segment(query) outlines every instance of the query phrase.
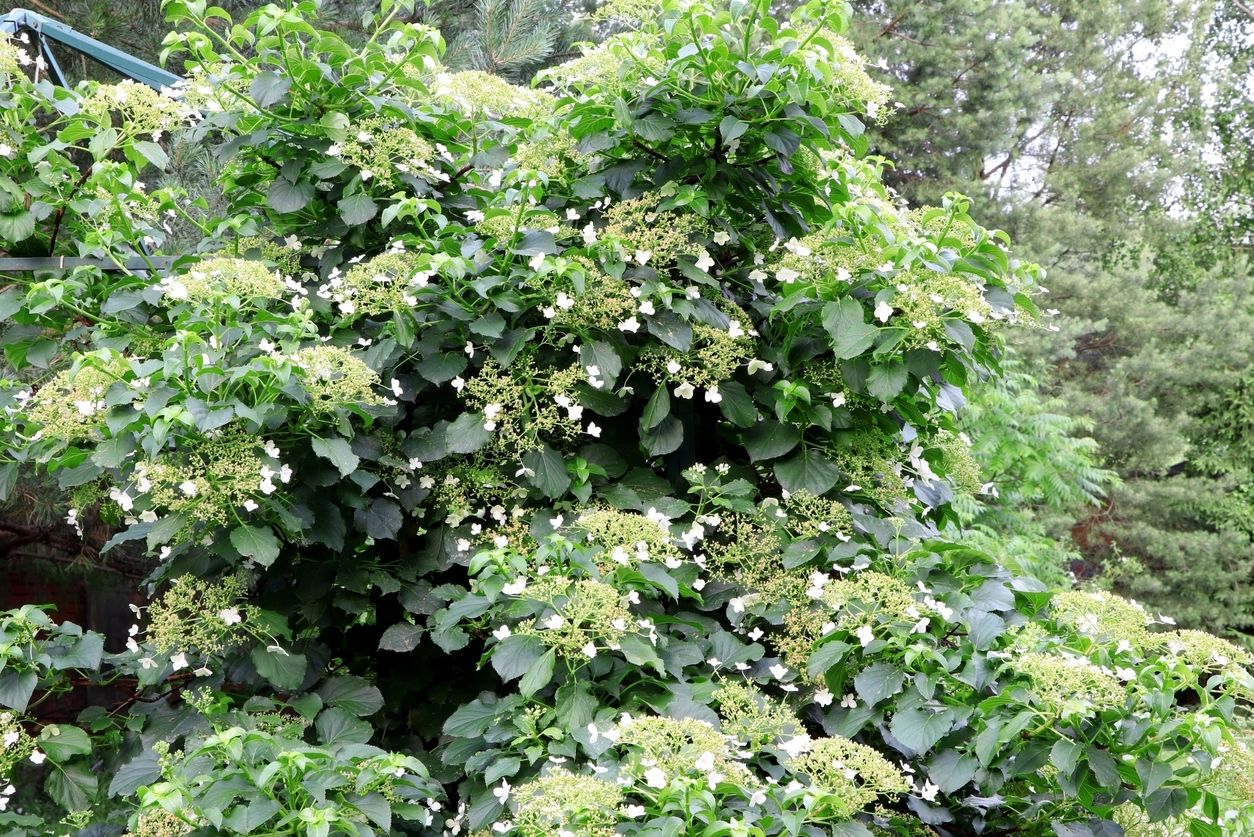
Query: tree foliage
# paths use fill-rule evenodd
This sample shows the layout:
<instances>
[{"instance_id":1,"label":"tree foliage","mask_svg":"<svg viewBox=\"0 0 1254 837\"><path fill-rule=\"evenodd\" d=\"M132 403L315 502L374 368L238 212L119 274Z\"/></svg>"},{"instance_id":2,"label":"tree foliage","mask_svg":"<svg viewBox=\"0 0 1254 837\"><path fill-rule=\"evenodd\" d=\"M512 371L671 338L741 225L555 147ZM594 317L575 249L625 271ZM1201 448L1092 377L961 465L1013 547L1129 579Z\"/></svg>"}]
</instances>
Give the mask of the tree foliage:
<instances>
[{"instance_id":1,"label":"tree foliage","mask_svg":"<svg viewBox=\"0 0 1254 837\"><path fill-rule=\"evenodd\" d=\"M785 19L763 3L670 3L640 12L632 29L545 73L541 90L441 65L442 37L386 3L362 46L311 25L312 4L263 8L240 22L198 0L173 0L167 51L187 61L179 99L130 85L88 84L72 92L30 83L15 45L5 45L7 244L111 260L152 259L171 245L170 213L202 234L169 272L81 267L16 276L6 295L8 361L36 380L3 388L6 474L25 464L53 474L79 513L91 506L161 561L125 652L94 659L93 638L30 607L2 617L3 774L18 771L19 800L35 799L34 773L74 826L127 822L130 833L314 834L769 835L957 832L1119 834L1119 823L1161 823L1215 837L1249 804L1251 757L1236 726L1254 694L1248 654L1210 635L1178 630L1114 595L1055 591L940 533L957 518L953 492L979 490L981 476L955 418L971 386L999 372L1001 330L1036 322L1034 266L1011 255L1007 235L980 227L959 195L910 212L883 186L861 114L885 114L886 96L844 37L851 11L841 3L812 2ZM141 183L169 163L167 131L214 149L225 211ZM124 704L43 729L26 713L32 696L74 686L75 678L130 690ZM37 815L0 815L15 835L49 829Z\"/></svg>"}]
</instances>

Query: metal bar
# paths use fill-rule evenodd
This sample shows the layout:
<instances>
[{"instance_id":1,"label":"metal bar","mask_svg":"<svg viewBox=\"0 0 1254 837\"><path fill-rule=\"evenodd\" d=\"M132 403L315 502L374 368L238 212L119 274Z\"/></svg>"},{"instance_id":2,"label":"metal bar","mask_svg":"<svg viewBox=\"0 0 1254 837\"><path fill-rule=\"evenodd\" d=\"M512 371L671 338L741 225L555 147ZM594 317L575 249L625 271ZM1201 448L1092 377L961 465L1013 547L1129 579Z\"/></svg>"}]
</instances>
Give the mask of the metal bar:
<instances>
[{"instance_id":1,"label":"metal bar","mask_svg":"<svg viewBox=\"0 0 1254 837\"><path fill-rule=\"evenodd\" d=\"M50 72L55 80L57 85L63 88L69 88L68 81L60 67L46 37L42 34L38 34L42 52L47 63Z\"/></svg>"},{"instance_id":2,"label":"metal bar","mask_svg":"<svg viewBox=\"0 0 1254 837\"><path fill-rule=\"evenodd\" d=\"M111 261L92 258L50 257L0 257L0 272L32 272L38 270L70 269L82 266L95 267L105 272L119 271L146 272L154 269L159 272L168 272L178 257L168 256L149 257L147 262L141 257L132 257L125 260L122 267Z\"/></svg>"},{"instance_id":3,"label":"metal bar","mask_svg":"<svg viewBox=\"0 0 1254 837\"><path fill-rule=\"evenodd\" d=\"M182 79L176 75L93 39L78 32L66 25L40 14L22 9L16 9L0 18L0 31L13 35L23 28L32 30L41 37L46 37L81 53L129 78L159 90L173 86Z\"/></svg>"}]
</instances>

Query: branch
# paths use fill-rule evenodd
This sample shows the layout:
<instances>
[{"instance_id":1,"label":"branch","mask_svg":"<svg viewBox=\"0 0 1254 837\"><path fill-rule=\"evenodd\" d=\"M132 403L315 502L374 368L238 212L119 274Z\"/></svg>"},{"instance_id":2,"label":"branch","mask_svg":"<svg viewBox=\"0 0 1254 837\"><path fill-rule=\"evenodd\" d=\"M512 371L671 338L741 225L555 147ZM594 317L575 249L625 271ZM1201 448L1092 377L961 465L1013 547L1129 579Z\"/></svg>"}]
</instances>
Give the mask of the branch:
<instances>
[{"instance_id":1,"label":"branch","mask_svg":"<svg viewBox=\"0 0 1254 837\"><path fill-rule=\"evenodd\" d=\"M903 11L883 28L879 33L871 38L871 40L877 40L887 34L896 34L893 31L909 12L910 7ZM918 6L921 0L916 0L914 5Z\"/></svg>"},{"instance_id":2,"label":"branch","mask_svg":"<svg viewBox=\"0 0 1254 837\"><path fill-rule=\"evenodd\" d=\"M663 155L659 152L643 143L638 138L633 137L632 141L634 145L660 161L667 162L668 158Z\"/></svg>"},{"instance_id":3,"label":"branch","mask_svg":"<svg viewBox=\"0 0 1254 837\"><path fill-rule=\"evenodd\" d=\"M1252 19L1254 19L1254 8L1241 0L1232 0L1233 5L1242 12Z\"/></svg>"}]
</instances>

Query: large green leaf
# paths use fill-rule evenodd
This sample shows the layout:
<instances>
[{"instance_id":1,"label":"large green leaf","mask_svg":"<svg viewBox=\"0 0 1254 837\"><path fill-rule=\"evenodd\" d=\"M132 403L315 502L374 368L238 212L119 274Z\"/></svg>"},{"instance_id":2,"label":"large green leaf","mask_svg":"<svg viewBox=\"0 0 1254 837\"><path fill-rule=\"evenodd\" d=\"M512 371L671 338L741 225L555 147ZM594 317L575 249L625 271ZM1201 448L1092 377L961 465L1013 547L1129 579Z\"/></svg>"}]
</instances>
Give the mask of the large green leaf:
<instances>
[{"instance_id":1,"label":"large green leaf","mask_svg":"<svg viewBox=\"0 0 1254 837\"><path fill-rule=\"evenodd\" d=\"M836 302L828 303L822 310L822 324L831 337L834 351L840 359L849 359L861 354L871 347L878 332L878 328L865 324L863 305L851 298L846 298Z\"/></svg>"},{"instance_id":2,"label":"large green leaf","mask_svg":"<svg viewBox=\"0 0 1254 837\"><path fill-rule=\"evenodd\" d=\"M949 794L955 793L972 779L978 767L978 761L974 756L961 754L957 750L949 749L940 753L929 762L928 767L929 778L940 788L942 793Z\"/></svg>"},{"instance_id":3,"label":"large green leaf","mask_svg":"<svg viewBox=\"0 0 1254 837\"><path fill-rule=\"evenodd\" d=\"M358 529L365 532L368 536L377 540L395 539L404 521L402 508L392 500L385 498L375 498L367 507L354 510L354 522Z\"/></svg>"},{"instance_id":4,"label":"large green leaf","mask_svg":"<svg viewBox=\"0 0 1254 837\"><path fill-rule=\"evenodd\" d=\"M731 423L742 428L752 427L757 422L758 412L752 398L743 385L736 381L725 381L719 384L719 392L722 397L719 406L722 413Z\"/></svg>"},{"instance_id":5,"label":"large green leaf","mask_svg":"<svg viewBox=\"0 0 1254 837\"><path fill-rule=\"evenodd\" d=\"M523 462L529 472L528 481L548 497L556 499L564 495L571 483L571 477L562 454L547 445L543 445L538 449L523 455Z\"/></svg>"},{"instance_id":6,"label":"large green leaf","mask_svg":"<svg viewBox=\"0 0 1254 837\"><path fill-rule=\"evenodd\" d=\"M591 376L594 367L597 374L592 376L603 378L605 389L612 388L622 368L622 360L612 345L603 341L595 341L582 346L580 357L583 365Z\"/></svg>"},{"instance_id":7,"label":"large green leaf","mask_svg":"<svg viewBox=\"0 0 1254 837\"><path fill-rule=\"evenodd\" d=\"M230 535L230 542L242 555L253 560L262 567L269 567L277 558L280 552L280 544L273 532L268 526L261 527L246 525L234 527Z\"/></svg>"},{"instance_id":8,"label":"large green leaf","mask_svg":"<svg viewBox=\"0 0 1254 837\"><path fill-rule=\"evenodd\" d=\"M526 697L534 694L549 683L552 678L556 660L556 655L554 649L549 649L528 668L519 683L519 692Z\"/></svg>"},{"instance_id":9,"label":"large green leaf","mask_svg":"<svg viewBox=\"0 0 1254 837\"><path fill-rule=\"evenodd\" d=\"M744 432L743 437L744 445L752 461L759 461L780 457L792 450L800 442L801 432L792 424L783 424L772 419L767 419Z\"/></svg>"},{"instance_id":10,"label":"large green leaf","mask_svg":"<svg viewBox=\"0 0 1254 837\"><path fill-rule=\"evenodd\" d=\"M538 637L530 635L513 635L498 643L492 650L492 666L503 680L507 682L520 677L527 672L544 653L544 649Z\"/></svg>"},{"instance_id":11,"label":"large green leaf","mask_svg":"<svg viewBox=\"0 0 1254 837\"><path fill-rule=\"evenodd\" d=\"M1136 765L1137 774L1143 784L1142 793L1148 796L1158 790L1163 784L1171 779L1173 775L1173 769L1171 764L1167 762L1155 762L1143 758L1137 760Z\"/></svg>"},{"instance_id":12,"label":"large green leaf","mask_svg":"<svg viewBox=\"0 0 1254 837\"><path fill-rule=\"evenodd\" d=\"M34 233L36 226L35 216L31 212L24 210L0 214L0 240L16 243L27 239Z\"/></svg>"},{"instance_id":13,"label":"large green leaf","mask_svg":"<svg viewBox=\"0 0 1254 837\"><path fill-rule=\"evenodd\" d=\"M417 648L425 629L404 621L391 625L382 635L378 645L378 649L402 653L411 651Z\"/></svg>"},{"instance_id":14,"label":"large green leaf","mask_svg":"<svg viewBox=\"0 0 1254 837\"><path fill-rule=\"evenodd\" d=\"M326 705L338 706L359 716L371 715L383 707L384 703L382 694L377 687L358 676L345 675L329 679L318 688L317 693Z\"/></svg>"},{"instance_id":15,"label":"large green leaf","mask_svg":"<svg viewBox=\"0 0 1254 837\"><path fill-rule=\"evenodd\" d=\"M54 764L45 786L49 796L58 804L70 811L81 811L89 809L94 802L99 788L99 781L97 775L93 774L88 764L80 761L66 764Z\"/></svg>"},{"instance_id":16,"label":"large green leaf","mask_svg":"<svg viewBox=\"0 0 1254 837\"><path fill-rule=\"evenodd\" d=\"M373 735L374 729L370 724L356 717L345 709L334 707L323 710L318 716L315 722L319 740L328 745L346 743L366 744Z\"/></svg>"},{"instance_id":17,"label":"large green leaf","mask_svg":"<svg viewBox=\"0 0 1254 837\"><path fill-rule=\"evenodd\" d=\"M306 180L299 180L293 183L282 177L277 177L272 183L267 193L267 203L279 213L289 213L298 211L306 206L317 194L314 185Z\"/></svg>"},{"instance_id":18,"label":"large green leaf","mask_svg":"<svg viewBox=\"0 0 1254 837\"><path fill-rule=\"evenodd\" d=\"M855 688L859 696L871 706L900 691L905 679L905 673L890 664L883 662L878 662L856 675L854 679Z\"/></svg>"},{"instance_id":19,"label":"large green leaf","mask_svg":"<svg viewBox=\"0 0 1254 837\"><path fill-rule=\"evenodd\" d=\"M282 100L291 88L292 79L272 71L265 71L255 76L250 85L250 95L259 108L266 109Z\"/></svg>"},{"instance_id":20,"label":"large green leaf","mask_svg":"<svg viewBox=\"0 0 1254 837\"><path fill-rule=\"evenodd\" d=\"M909 375L905 365L897 361L891 361L871 367L866 384L869 393L881 401L888 402L899 394L907 382Z\"/></svg>"},{"instance_id":21,"label":"large green leaf","mask_svg":"<svg viewBox=\"0 0 1254 837\"><path fill-rule=\"evenodd\" d=\"M464 413L448 426L446 433L449 449L454 453L468 454L477 451L490 441L492 432L486 428L486 419L483 413L475 412L473 413Z\"/></svg>"},{"instance_id":22,"label":"large green leaf","mask_svg":"<svg viewBox=\"0 0 1254 837\"><path fill-rule=\"evenodd\" d=\"M679 448L684 439L684 430L683 423L673 415L667 415L656 427L640 434L641 443L649 456L659 456L671 453Z\"/></svg>"},{"instance_id":23,"label":"large green leaf","mask_svg":"<svg viewBox=\"0 0 1254 837\"><path fill-rule=\"evenodd\" d=\"M135 793L140 787L151 784L161 776L160 758L156 752L151 750L145 750L119 768L112 780L108 790L109 796L129 796Z\"/></svg>"},{"instance_id":24,"label":"large green leaf","mask_svg":"<svg viewBox=\"0 0 1254 837\"><path fill-rule=\"evenodd\" d=\"M954 720L954 712L949 709L943 709L933 713L921 708L908 708L896 713L890 725L891 734L902 744L918 753L925 753L950 730Z\"/></svg>"},{"instance_id":25,"label":"large green leaf","mask_svg":"<svg viewBox=\"0 0 1254 837\"><path fill-rule=\"evenodd\" d=\"M338 201L337 206L340 211L342 220L350 227L364 224L374 218L378 211L376 203L367 195L358 193Z\"/></svg>"},{"instance_id":26,"label":"large green leaf","mask_svg":"<svg viewBox=\"0 0 1254 837\"><path fill-rule=\"evenodd\" d=\"M324 438L314 437L311 442L312 449L319 456L328 460L334 464L342 476L346 476L356 470L360 463L359 457L354 454L348 440L338 437Z\"/></svg>"},{"instance_id":27,"label":"large green leaf","mask_svg":"<svg viewBox=\"0 0 1254 837\"><path fill-rule=\"evenodd\" d=\"M280 691L289 692L299 689L305 677L307 663L305 655L285 650L277 645L267 646L259 643L251 652L250 657L259 674Z\"/></svg>"},{"instance_id":28,"label":"large green leaf","mask_svg":"<svg viewBox=\"0 0 1254 837\"><path fill-rule=\"evenodd\" d=\"M88 734L77 727L66 724L54 724L44 728L39 737L39 746L53 762L67 762L74 756L87 754L92 751L92 745Z\"/></svg>"},{"instance_id":29,"label":"large green leaf","mask_svg":"<svg viewBox=\"0 0 1254 837\"><path fill-rule=\"evenodd\" d=\"M1145 797L1144 802L1145 811L1151 823L1158 822L1182 815L1189 807L1188 791L1184 788L1176 787L1172 788L1162 787Z\"/></svg>"},{"instance_id":30,"label":"large green leaf","mask_svg":"<svg viewBox=\"0 0 1254 837\"><path fill-rule=\"evenodd\" d=\"M641 432L647 432L654 428L669 416L671 408L670 396L667 388L665 384L658 386L645 407L640 422Z\"/></svg>"},{"instance_id":31,"label":"large green leaf","mask_svg":"<svg viewBox=\"0 0 1254 837\"><path fill-rule=\"evenodd\" d=\"M149 141L140 140L132 143L132 147L146 160L154 165L158 169L163 170L169 165L169 158L166 152L158 143Z\"/></svg>"},{"instance_id":32,"label":"large green leaf","mask_svg":"<svg viewBox=\"0 0 1254 837\"><path fill-rule=\"evenodd\" d=\"M20 671L10 668L0 673L0 706L6 706L20 713L24 712L39 680L34 670Z\"/></svg>"},{"instance_id":33,"label":"large green leaf","mask_svg":"<svg viewBox=\"0 0 1254 837\"><path fill-rule=\"evenodd\" d=\"M814 496L822 495L832 488L841 477L841 471L837 466L819 452L804 448L786 462L777 462L774 467L774 472L781 486L789 492L807 491Z\"/></svg>"}]
</instances>

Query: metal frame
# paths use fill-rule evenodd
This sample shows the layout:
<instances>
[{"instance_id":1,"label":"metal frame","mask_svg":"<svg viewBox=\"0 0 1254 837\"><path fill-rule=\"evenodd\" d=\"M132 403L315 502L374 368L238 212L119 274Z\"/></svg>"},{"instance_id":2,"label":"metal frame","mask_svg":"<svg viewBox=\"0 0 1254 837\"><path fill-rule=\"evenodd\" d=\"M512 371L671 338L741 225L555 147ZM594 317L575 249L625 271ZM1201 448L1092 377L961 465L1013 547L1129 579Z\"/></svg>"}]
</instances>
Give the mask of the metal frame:
<instances>
[{"instance_id":1,"label":"metal frame","mask_svg":"<svg viewBox=\"0 0 1254 837\"><path fill-rule=\"evenodd\" d=\"M35 34L50 74L59 86L68 87L67 81L52 52L49 41L56 42L82 54L114 70L124 76L159 90L171 87L183 79L179 76L84 35L65 24L29 10L16 9L0 17L0 31L12 37L22 30L28 30Z\"/></svg>"}]
</instances>

